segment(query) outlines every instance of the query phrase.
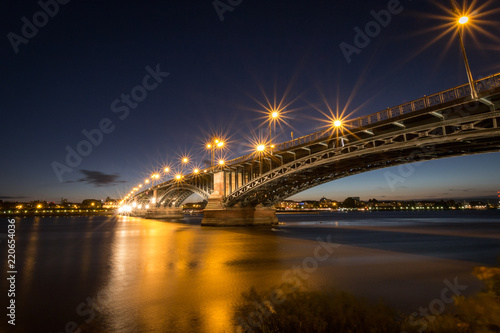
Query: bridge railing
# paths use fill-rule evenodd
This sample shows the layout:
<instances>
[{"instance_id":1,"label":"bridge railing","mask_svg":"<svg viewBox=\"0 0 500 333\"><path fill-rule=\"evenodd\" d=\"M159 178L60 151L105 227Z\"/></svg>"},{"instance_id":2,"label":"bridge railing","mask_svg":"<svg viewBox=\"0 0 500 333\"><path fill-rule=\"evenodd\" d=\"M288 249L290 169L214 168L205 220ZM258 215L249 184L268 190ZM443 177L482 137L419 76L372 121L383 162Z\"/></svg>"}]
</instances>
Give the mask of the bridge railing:
<instances>
[{"instance_id":1,"label":"bridge railing","mask_svg":"<svg viewBox=\"0 0 500 333\"><path fill-rule=\"evenodd\" d=\"M465 84L451 89L428 96L381 111L367 116L361 117L345 122L345 125L348 129L366 126L381 121L403 115L437 105L453 101L465 97L470 96L471 93L469 84ZM500 87L500 73L475 81L475 85L478 92L482 92L493 88Z\"/></svg>"},{"instance_id":2,"label":"bridge railing","mask_svg":"<svg viewBox=\"0 0 500 333\"><path fill-rule=\"evenodd\" d=\"M468 83L460 86L441 92L393 107L387 109L376 113L350 120L344 122L344 126L350 130L374 124L378 122L414 112L437 105L449 102L465 97L470 96L471 92ZM273 150L277 152L324 138L330 136L329 130L322 130L311 134L297 138L293 140L277 144ZM478 92L483 92L493 88L500 87L500 73L475 81L474 83ZM230 165L235 165L254 158L254 154L248 154L229 161L225 164Z\"/></svg>"}]
</instances>

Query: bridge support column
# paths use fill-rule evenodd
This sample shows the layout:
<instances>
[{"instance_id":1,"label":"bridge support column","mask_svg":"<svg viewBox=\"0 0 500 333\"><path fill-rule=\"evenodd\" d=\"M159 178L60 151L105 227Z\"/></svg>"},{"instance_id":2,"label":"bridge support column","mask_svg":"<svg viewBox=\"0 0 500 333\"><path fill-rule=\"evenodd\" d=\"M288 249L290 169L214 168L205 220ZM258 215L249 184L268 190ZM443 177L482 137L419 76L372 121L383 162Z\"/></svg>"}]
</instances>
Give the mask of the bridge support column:
<instances>
[{"instance_id":1,"label":"bridge support column","mask_svg":"<svg viewBox=\"0 0 500 333\"><path fill-rule=\"evenodd\" d=\"M246 207L224 208L222 201L222 196L216 191L214 191L208 200L208 204L204 210L204 216L201 223L202 226L268 226L277 224L278 220L276 215L276 211L274 208L260 207Z\"/></svg>"},{"instance_id":2,"label":"bridge support column","mask_svg":"<svg viewBox=\"0 0 500 333\"><path fill-rule=\"evenodd\" d=\"M148 209L145 213L145 218L158 219L180 219L184 217L183 211L181 207L156 207L154 208Z\"/></svg>"}]
</instances>

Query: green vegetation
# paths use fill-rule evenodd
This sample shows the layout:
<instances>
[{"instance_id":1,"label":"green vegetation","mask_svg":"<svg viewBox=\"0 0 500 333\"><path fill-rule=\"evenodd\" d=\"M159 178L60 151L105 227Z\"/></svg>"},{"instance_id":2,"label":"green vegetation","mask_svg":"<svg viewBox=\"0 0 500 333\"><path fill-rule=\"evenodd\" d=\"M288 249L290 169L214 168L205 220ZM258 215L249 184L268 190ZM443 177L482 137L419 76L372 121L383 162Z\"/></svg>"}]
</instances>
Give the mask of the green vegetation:
<instances>
[{"instance_id":1,"label":"green vegetation","mask_svg":"<svg viewBox=\"0 0 500 333\"><path fill-rule=\"evenodd\" d=\"M473 272L476 277L484 282L486 288L481 292L476 295L466 298L462 296L455 298L454 306L448 311L439 316L434 317L435 319L428 320L425 332L457 332L471 333L494 332L500 332L500 268L476 267ZM409 319L402 323L402 329L409 333L414 332L420 332L414 328L416 327L409 324Z\"/></svg>"},{"instance_id":2,"label":"green vegetation","mask_svg":"<svg viewBox=\"0 0 500 333\"><path fill-rule=\"evenodd\" d=\"M383 304L373 304L346 293L337 291L321 292L304 290L286 284L269 291L259 292L253 288L249 291L243 294L242 301L235 305L234 319L241 332L394 332L421 333L462 332L467 333L500 332L500 268L477 267L472 274L485 283L485 290L471 297L456 296L453 304L441 315L416 318L398 313Z\"/></svg>"}]
</instances>

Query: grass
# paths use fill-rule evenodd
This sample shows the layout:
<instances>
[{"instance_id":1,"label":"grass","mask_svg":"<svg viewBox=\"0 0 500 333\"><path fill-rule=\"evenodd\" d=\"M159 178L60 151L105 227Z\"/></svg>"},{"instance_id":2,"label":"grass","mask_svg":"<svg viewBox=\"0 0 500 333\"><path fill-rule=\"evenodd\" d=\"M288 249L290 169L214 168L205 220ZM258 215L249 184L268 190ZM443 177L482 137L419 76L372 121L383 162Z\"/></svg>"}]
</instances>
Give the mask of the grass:
<instances>
[{"instance_id":1,"label":"grass","mask_svg":"<svg viewBox=\"0 0 500 333\"><path fill-rule=\"evenodd\" d=\"M356 332L383 333L388 332L427 333L458 332L469 333L500 332L500 268L490 267L479 267L474 270L473 274L485 283L485 289L476 295L468 297L459 296L454 299L454 304L450 305L443 314L435 316L415 318L410 316L403 315L383 304L372 304L367 301L344 292L336 291L323 292L311 291L288 284L284 284L270 290L259 292L254 287L242 295L242 300L234 306L234 322L240 332L348 332Z\"/></svg>"}]
</instances>

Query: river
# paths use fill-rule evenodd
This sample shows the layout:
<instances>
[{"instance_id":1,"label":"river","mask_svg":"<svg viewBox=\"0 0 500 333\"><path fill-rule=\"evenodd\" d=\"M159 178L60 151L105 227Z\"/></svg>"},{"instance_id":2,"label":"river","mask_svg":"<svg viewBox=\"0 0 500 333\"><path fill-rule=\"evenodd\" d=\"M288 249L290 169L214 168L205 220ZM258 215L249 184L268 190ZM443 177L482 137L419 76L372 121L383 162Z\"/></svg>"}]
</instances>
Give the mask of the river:
<instances>
[{"instance_id":1,"label":"river","mask_svg":"<svg viewBox=\"0 0 500 333\"><path fill-rule=\"evenodd\" d=\"M213 228L200 226L201 216L191 215L180 221L168 221L116 216L72 217L15 217L16 233L16 332L221 332L234 332L232 318L233 306L251 286L263 291L294 279L310 290L341 289L375 302L380 300L405 313L416 311L441 295L446 280L459 283L465 296L477 292L483 285L470 274L474 267L496 265L500 252L500 210L483 211L395 212L365 212L305 214L278 214L279 220L285 224L270 228ZM7 259L7 218L0 220L0 254ZM8 282L4 277L0 282L4 313L7 305ZM1 332L14 331L2 312ZM0 266L3 276L8 271L7 260L1 260Z\"/></svg>"}]
</instances>

